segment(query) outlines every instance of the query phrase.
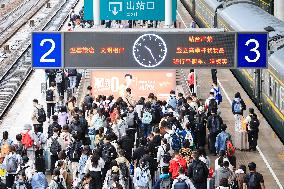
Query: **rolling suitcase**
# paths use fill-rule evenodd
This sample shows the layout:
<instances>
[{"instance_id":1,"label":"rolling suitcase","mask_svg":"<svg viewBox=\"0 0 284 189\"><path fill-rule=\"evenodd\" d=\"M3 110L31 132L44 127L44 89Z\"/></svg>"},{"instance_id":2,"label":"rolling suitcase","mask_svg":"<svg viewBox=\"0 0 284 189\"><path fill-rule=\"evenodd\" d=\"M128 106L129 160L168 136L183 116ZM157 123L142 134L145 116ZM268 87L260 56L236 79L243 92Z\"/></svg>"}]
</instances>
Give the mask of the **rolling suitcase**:
<instances>
[{"instance_id":1,"label":"rolling suitcase","mask_svg":"<svg viewBox=\"0 0 284 189\"><path fill-rule=\"evenodd\" d=\"M247 150L249 149L248 140L248 135L246 131L235 131L235 144L234 144L236 149L241 150Z\"/></svg>"}]
</instances>

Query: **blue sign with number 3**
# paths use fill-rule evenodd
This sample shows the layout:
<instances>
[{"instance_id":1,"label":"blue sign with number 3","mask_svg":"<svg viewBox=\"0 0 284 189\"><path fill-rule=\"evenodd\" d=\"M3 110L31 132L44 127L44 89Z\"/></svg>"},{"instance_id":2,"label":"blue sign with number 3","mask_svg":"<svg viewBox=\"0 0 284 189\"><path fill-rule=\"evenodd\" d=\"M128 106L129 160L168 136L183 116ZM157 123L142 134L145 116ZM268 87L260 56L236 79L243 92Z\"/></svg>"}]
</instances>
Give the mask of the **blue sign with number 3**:
<instances>
[{"instance_id":1,"label":"blue sign with number 3","mask_svg":"<svg viewBox=\"0 0 284 189\"><path fill-rule=\"evenodd\" d=\"M32 66L35 68L61 68L62 66L62 59L61 38L61 34L59 33L53 33L35 32L37 33L32 33Z\"/></svg>"},{"instance_id":2,"label":"blue sign with number 3","mask_svg":"<svg viewBox=\"0 0 284 189\"><path fill-rule=\"evenodd\" d=\"M239 33L238 36L238 58L237 56L238 63L237 67L240 68L266 68L267 66L267 42L268 34L266 33L253 33L255 34L247 33Z\"/></svg>"}]
</instances>

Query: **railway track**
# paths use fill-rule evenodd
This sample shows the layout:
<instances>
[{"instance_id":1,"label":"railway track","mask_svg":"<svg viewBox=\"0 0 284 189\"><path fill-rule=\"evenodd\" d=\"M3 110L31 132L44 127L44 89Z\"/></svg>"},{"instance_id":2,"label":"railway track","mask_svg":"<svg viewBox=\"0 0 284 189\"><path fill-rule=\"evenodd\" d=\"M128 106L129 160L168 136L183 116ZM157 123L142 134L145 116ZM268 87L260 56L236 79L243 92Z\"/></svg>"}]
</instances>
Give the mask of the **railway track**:
<instances>
[{"instance_id":1,"label":"railway track","mask_svg":"<svg viewBox=\"0 0 284 189\"><path fill-rule=\"evenodd\" d=\"M31 44L30 40L28 40L26 49L22 52L20 56L16 59L6 72L4 73L0 79L0 119L2 119L8 109L15 99L17 95L21 90L32 73L33 71L31 65ZM54 11L53 14L49 21L42 27L42 30L49 31L53 31L60 30L65 22L68 18L68 14L71 8L75 6L80 0L64 0L55 13Z\"/></svg>"},{"instance_id":2,"label":"railway track","mask_svg":"<svg viewBox=\"0 0 284 189\"><path fill-rule=\"evenodd\" d=\"M12 11L10 13L0 20L0 46L1 46L10 39L12 35L20 29L24 24L28 22L28 20L32 17L45 5L48 0L25 0L21 5Z\"/></svg>"}]
</instances>

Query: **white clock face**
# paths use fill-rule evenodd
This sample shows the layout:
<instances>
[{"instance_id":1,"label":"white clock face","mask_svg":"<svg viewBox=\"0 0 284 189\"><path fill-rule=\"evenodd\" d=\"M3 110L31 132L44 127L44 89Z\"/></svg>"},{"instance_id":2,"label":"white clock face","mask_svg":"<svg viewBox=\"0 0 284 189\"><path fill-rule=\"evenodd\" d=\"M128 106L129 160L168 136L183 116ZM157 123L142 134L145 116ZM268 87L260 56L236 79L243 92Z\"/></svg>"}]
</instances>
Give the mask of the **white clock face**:
<instances>
[{"instance_id":1,"label":"white clock face","mask_svg":"<svg viewBox=\"0 0 284 189\"><path fill-rule=\"evenodd\" d=\"M159 36L155 34L145 34L141 36L140 36L135 42L133 46L133 55L137 63L142 66L148 68L155 67L159 65L164 61L167 54L167 47L165 41Z\"/></svg>"}]
</instances>

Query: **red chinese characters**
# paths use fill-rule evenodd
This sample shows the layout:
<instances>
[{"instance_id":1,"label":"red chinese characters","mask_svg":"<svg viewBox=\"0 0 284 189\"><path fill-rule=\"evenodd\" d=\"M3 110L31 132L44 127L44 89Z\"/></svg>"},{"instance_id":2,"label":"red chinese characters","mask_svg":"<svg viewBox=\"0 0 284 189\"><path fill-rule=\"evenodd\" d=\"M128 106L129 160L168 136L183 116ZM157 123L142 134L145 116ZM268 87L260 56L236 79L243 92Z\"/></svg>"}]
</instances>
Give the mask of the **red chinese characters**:
<instances>
[{"instance_id":1,"label":"red chinese characters","mask_svg":"<svg viewBox=\"0 0 284 189\"><path fill-rule=\"evenodd\" d=\"M95 53L95 49L92 47L72 47L69 49L69 53L72 54L93 54Z\"/></svg>"},{"instance_id":2,"label":"red chinese characters","mask_svg":"<svg viewBox=\"0 0 284 189\"><path fill-rule=\"evenodd\" d=\"M121 47L102 47L104 48L100 48L100 54L121 54L125 52L125 48Z\"/></svg>"}]
</instances>

